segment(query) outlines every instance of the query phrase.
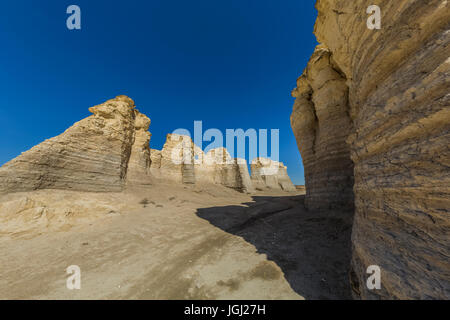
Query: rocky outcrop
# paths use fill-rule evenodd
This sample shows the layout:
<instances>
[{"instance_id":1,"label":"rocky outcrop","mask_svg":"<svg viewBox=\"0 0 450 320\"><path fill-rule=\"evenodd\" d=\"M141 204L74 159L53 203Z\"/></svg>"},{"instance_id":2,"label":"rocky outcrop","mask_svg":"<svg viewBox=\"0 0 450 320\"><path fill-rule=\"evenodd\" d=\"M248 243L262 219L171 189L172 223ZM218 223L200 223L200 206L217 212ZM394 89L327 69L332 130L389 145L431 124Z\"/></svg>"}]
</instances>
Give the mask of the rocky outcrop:
<instances>
[{"instance_id":1,"label":"rocky outcrop","mask_svg":"<svg viewBox=\"0 0 450 320\"><path fill-rule=\"evenodd\" d=\"M197 146L193 142L190 137L176 134L168 134L167 139L162 151L155 150L151 149L151 156L152 162L150 170L155 177L162 178L176 182L188 184L201 183L207 183L218 184L244 192L254 192L248 171L247 163L241 159L232 159L230 155L225 148L220 148L211 150L206 154Z\"/></svg>"},{"instance_id":2,"label":"rocky outcrop","mask_svg":"<svg viewBox=\"0 0 450 320\"><path fill-rule=\"evenodd\" d=\"M163 148L160 152L156 151L155 158L155 164L150 166L155 169L159 169L159 171L156 175L166 180L167 180L179 183L195 184L194 161L194 145L190 137L173 134L168 134Z\"/></svg>"},{"instance_id":3,"label":"rocky outcrop","mask_svg":"<svg viewBox=\"0 0 450 320\"><path fill-rule=\"evenodd\" d=\"M349 112L348 95L348 89L345 76L336 65L332 58L329 50L323 46L318 46L315 51L304 73L297 81L297 88L291 93L296 98L294 110L291 116L292 127L296 135L298 146L302 156L305 170L306 197L305 204L309 209L353 208L353 163L350 158L350 149L346 142L352 128Z\"/></svg>"},{"instance_id":4,"label":"rocky outcrop","mask_svg":"<svg viewBox=\"0 0 450 320\"><path fill-rule=\"evenodd\" d=\"M93 115L76 123L62 134L54 138L45 141L4 165L0 169L0 193L4 193L35 190L40 189L57 189L104 192L121 191L127 183L140 182L146 183L150 180L149 171L150 155L147 151L150 135L147 131L151 121L136 110L133 100L123 95L102 104L88 109Z\"/></svg>"},{"instance_id":5,"label":"rocky outcrop","mask_svg":"<svg viewBox=\"0 0 450 320\"><path fill-rule=\"evenodd\" d=\"M253 161L251 166L252 175L250 176L246 160L233 158L225 148L218 148L210 150L205 154L199 147L195 145L190 137L176 134L168 134L167 139L162 151L155 150L151 149L151 156L152 162L150 170L153 176L181 183L209 183L221 185L243 192L249 193L254 192L256 188L263 190L268 188L292 192L296 190L287 173L287 168L282 163L263 158L258 158Z\"/></svg>"},{"instance_id":6,"label":"rocky outcrop","mask_svg":"<svg viewBox=\"0 0 450 320\"><path fill-rule=\"evenodd\" d=\"M287 167L283 163L260 157L253 160L251 164L251 179L255 188L262 190L266 188L273 189L288 191L296 191L295 187L291 181L287 173Z\"/></svg>"},{"instance_id":7,"label":"rocky outcrop","mask_svg":"<svg viewBox=\"0 0 450 320\"><path fill-rule=\"evenodd\" d=\"M161 178L161 172L160 167L161 169L161 163L162 155L160 150L152 149L150 149L150 157L151 161L150 168L151 175L157 178Z\"/></svg>"},{"instance_id":8,"label":"rocky outcrop","mask_svg":"<svg viewBox=\"0 0 450 320\"><path fill-rule=\"evenodd\" d=\"M211 172L212 174L211 178L214 183L219 184L238 190L249 193L255 191L251 182L246 159L237 159L239 158L232 159L231 156L225 148L217 148L209 151L204 157L203 164L210 168L213 167Z\"/></svg>"},{"instance_id":9,"label":"rocky outcrop","mask_svg":"<svg viewBox=\"0 0 450 320\"><path fill-rule=\"evenodd\" d=\"M149 147L151 135L148 131L150 119L135 109L134 101L126 96L119 96L89 109L93 115L75 124L59 136L45 141L0 168L0 194L45 189L52 189L95 192L119 192L129 187L145 187L157 181L187 184L208 183L222 185L243 192L254 192L246 161L242 159L232 159L229 153L223 148L211 150L206 154L187 136L169 133L161 151ZM280 184L288 186L288 179L284 166L280 166Z\"/></svg>"},{"instance_id":10,"label":"rocky outcrop","mask_svg":"<svg viewBox=\"0 0 450 320\"><path fill-rule=\"evenodd\" d=\"M339 184L330 181L347 181L344 191L353 179L355 213L352 238L353 252L351 279L355 297L366 299L388 298L407 299L450 298L450 234L450 154L448 144L450 136L450 96L448 91L450 79L449 43L450 39L450 2L441 0L382 0L374 2L382 9L381 30L366 28L368 1L318 0L316 6L319 12L314 32L321 44L316 50L294 93L296 100L291 121L305 164L308 204L314 207L319 195L333 205ZM381 290L368 290L366 269L371 265L378 265L381 270ZM344 203L352 197L346 190L343 195ZM335 166L325 160L326 156L334 160ZM313 166L315 160L325 165ZM350 159L355 169L350 171Z\"/></svg>"},{"instance_id":11,"label":"rocky outcrop","mask_svg":"<svg viewBox=\"0 0 450 320\"><path fill-rule=\"evenodd\" d=\"M152 183L150 168L151 162L151 153L149 146L151 135L148 130L150 125L150 119L144 115L137 112L135 117L134 134L134 141L132 145L130 157L128 162L127 175L127 183L134 185L147 185Z\"/></svg>"}]
</instances>

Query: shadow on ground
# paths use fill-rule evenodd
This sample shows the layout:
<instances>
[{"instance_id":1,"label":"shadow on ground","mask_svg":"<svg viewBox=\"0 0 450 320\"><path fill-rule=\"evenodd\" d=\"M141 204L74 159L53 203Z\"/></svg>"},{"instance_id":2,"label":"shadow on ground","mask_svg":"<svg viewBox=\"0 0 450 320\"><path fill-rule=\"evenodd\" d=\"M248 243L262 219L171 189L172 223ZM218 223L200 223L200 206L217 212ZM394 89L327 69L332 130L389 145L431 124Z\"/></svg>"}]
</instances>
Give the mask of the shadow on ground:
<instances>
[{"instance_id":1,"label":"shadow on ground","mask_svg":"<svg viewBox=\"0 0 450 320\"><path fill-rule=\"evenodd\" d=\"M351 257L351 235L352 213L343 211L307 211L304 206L304 196L295 196L276 197L266 196L254 196L252 203L244 203L240 206L211 207L197 210L197 216L207 220L213 225L227 232L241 237L256 247L259 253L265 254L281 268L292 289L306 299L351 299L350 286L348 277Z\"/></svg>"}]
</instances>

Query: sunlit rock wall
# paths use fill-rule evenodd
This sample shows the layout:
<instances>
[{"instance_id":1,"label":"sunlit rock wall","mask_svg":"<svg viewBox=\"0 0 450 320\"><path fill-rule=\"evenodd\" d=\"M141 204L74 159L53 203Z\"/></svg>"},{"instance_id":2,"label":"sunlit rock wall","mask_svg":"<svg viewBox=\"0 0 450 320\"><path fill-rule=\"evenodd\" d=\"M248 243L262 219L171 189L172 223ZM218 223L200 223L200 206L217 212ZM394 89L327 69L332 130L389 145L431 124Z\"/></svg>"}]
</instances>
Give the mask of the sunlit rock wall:
<instances>
[{"instance_id":1,"label":"sunlit rock wall","mask_svg":"<svg viewBox=\"0 0 450 320\"><path fill-rule=\"evenodd\" d=\"M330 91L328 98L344 100L342 93L348 86L348 114L351 121L351 131L346 140L354 166L354 181L355 213L352 238L353 252L351 279L355 297L366 299L390 298L409 299L450 298L450 217L449 213L450 203L450 96L449 92L450 72L450 3L443 0L378 0L370 1L318 0L316 6L319 13L315 28L316 37L321 44L318 50L326 50L333 67L342 78L342 90ZM329 172L328 180L336 176L327 166L322 171L311 171L311 127L314 123L312 107L316 110L328 104L325 98L320 101L315 100L318 90L308 81L307 85L300 84L294 94L297 98L292 117L292 125L304 158L308 189L308 180L320 179ZM378 265L381 269L381 290L368 290L366 270L369 265ZM370 16L366 12L369 5L378 5L381 10L381 29L370 30L365 23ZM347 126L333 125L334 129L321 126L319 118L319 131L329 129L330 139L347 131ZM318 57L316 51L310 64ZM308 190L310 196L316 190Z\"/></svg>"}]
</instances>

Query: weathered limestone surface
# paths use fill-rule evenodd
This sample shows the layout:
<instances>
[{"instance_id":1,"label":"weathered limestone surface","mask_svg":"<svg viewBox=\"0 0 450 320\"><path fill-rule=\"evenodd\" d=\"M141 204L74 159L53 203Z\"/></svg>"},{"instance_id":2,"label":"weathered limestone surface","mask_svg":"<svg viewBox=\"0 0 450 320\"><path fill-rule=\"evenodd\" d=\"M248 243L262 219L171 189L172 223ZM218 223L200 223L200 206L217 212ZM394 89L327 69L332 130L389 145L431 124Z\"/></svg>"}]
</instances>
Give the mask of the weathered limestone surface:
<instances>
[{"instance_id":1,"label":"weathered limestone surface","mask_svg":"<svg viewBox=\"0 0 450 320\"><path fill-rule=\"evenodd\" d=\"M150 168L151 175L157 178L161 178L161 169L160 171L161 165L161 161L162 157L161 152L160 150L152 149L150 149L150 157L151 161Z\"/></svg>"},{"instance_id":2,"label":"weathered limestone surface","mask_svg":"<svg viewBox=\"0 0 450 320\"><path fill-rule=\"evenodd\" d=\"M160 160L157 160L156 166L158 166L160 171L158 175L164 179L173 181L179 183L186 183L191 184L195 183L194 162L194 145L190 137L174 134L167 134L166 141L160 153Z\"/></svg>"},{"instance_id":3,"label":"weathered limestone surface","mask_svg":"<svg viewBox=\"0 0 450 320\"><path fill-rule=\"evenodd\" d=\"M213 183L219 184L238 190L245 192L253 192L254 190L248 170L247 162L243 159L232 159L231 156L225 148L219 148L208 151L204 158L204 164L208 167L213 166L212 173Z\"/></svg>"},{"instance_id":4,"label":"weathered limestone surface","mask_svg":"<svg viewBox=\"0 0 450 320\"><path fill-rule=\"evenodd\" d=\"M450 2L442 0L378 0L372 1L318 0L316 6L319 13L314 31L320 43L294 93L296 100L292 117L292 126L305 162L309 203L313 204L318 194L332 202L335 194L328 184L320 186L315 182L324 179L346 181L339 174L339 168L324 166L323 171L313 166L314 152L322 132L327 131L340 147L329 157L337 157L336 165L342 166L348 152L342 142L347 134L347 143L354 166L353 177L345 170L349 182L354 178L355 215L353 229L352 285L355 296L365 299L389 298L406 299L450 298L450 154L449 150L450 132L450 96L449 92L450 72ZM368 15L365 10L370 4L379 5L382 13L381 30L369 30L366 26ZM377 264L381 269L381 290L368 290L366 286L366 267ZM321 122L320 114L333 113L328 121ZM323 148L331 145L322 140ZM344 117L347 112L350 122Z\"/></svg>"},{"instance_id":5,"label":"weathered limestone surface","mask_svg":"<svg viewBox=\"0 0 450 320\"><path fill-rule=\"evenodd\" d=\"M45 141L19 156L0 168L0 193L4 193L35 190L40 189L59 189L102 192L121 191L127 183L127 172L129 174L131 184L139 174L140 181L146 183L149 178L147 169L150 162L149 154L145 148L151 136L147 131L150 120L136 110L133 100L123 95L102 104L89 109L93 115L76 123L59 136Z\"/></svg>"},{"instance_id":6,"label":"weathered limestone surface","mask_svg":"<svg viewBox=\"0 0 450 320\"><path fill-rule=\"evenodd\" d=\"M59 136L45 141L0 168L0 194L47 189L102 192L119 192L128 187L150 185L158 180L187 184L194 184L198 182L218 184L244 192L253 192L254 190L245 159L232 159L229 153L223 148L211 150L206 154L194 144L190 137L176 134L168 134L163 149L159 151L149 147L151 135L148 131L150 119L135 109L134 101L126 96L119 96L89 109L93 115L76 123Z\"/></svg>"},{"instance_id":7,"label":"weathered limestone surface","mask_svg":"<svg viewBox=\"0 0 450 320\"><path fill-rule=\"evenodd\" d=\"M247 161L245 159L237 158L235 159L238 172L238 178L239 184L244 192L251 193L256 191L252 183L251 178L249 173Z\"/></svg>"},{"instance_id":8,"label":"weathered limestone surface","mask_svg":"<svg viewBox=\"0 0 450 320\"><path fill-rule=\"evenodd\" d=\"M193 142L190 137L174 134L169 134L162 151L151 150L151 156L152 162L150 170L155 177L162 178L180 183L192 184L197 182L218 184L244 192L250 192L254 191L250 178L245 160L239 159L232 159L230 155L225 148L220 148L211 150L206 154L197 146Z\"/></svg>"},{"instance_id":9,"label":"weathered limestone surface","mask_svg":"<svg viewBox=\"0 0 450 320\"><path fill-rule=\"evenodd\" d=\"M335 64L328 49L323 46L318 46L315 51L304 73L297 81L297 87L292 94L297 98L291 118L292 127L296 135L297 141L303 160L305 171L306 197L305 202L307 207L311 209L328 209L342 207L353 208L353 164L350 158L350 149L346 142L352 126L349 114L348 97L348 88L345 77Z\"/></svg>"},{"instance_id":10,"label":"weathered limestone surface","mask_svg":"<svg viewBox=\"0 0 450 320\"><path fill-rule=\"evenodd\" d=\"M295 191L296 189L289 177L287 173L287 167L283 163L260 157L253 160L251 164L251 179L255 188L262 189L266 188L273 189L280 189L286 191Z\"/></svg>"},{"instance_id":11,"label":"weathered limestone surface","mask_svg":"<svg viewBox=\"0 0 450 320\"><path fill-rule=\"evenodd\" d=\"M131 149L130 159L128 163L127 178L127 184L147 185L152 183L150 167L151 161L151 153L149 146L151 135L148 130L150 125L150 119L141 113L136 113L135 124L134 142Z\"/></svg>"}]
</instances>

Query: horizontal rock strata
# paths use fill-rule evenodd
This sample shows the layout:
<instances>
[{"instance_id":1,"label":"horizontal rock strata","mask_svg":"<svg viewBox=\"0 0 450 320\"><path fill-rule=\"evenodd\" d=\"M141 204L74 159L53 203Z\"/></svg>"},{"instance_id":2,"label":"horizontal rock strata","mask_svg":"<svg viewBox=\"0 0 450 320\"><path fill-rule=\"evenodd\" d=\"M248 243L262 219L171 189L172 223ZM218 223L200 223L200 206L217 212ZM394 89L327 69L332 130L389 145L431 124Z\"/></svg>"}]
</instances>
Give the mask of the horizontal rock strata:
<instances>
[{"instance_id":1,"label":"horizontal rock strata","mask_svg":"<svg viewBox=\"0 0 450 320\"><path fill-rule=\"evenodd\" d=\"M127 174L129 171L131 180L139 174L141 181L146 181L149 177L147 169L150 162L149 154L145 147L151 135L147 132L150 120L136 110L133 100L123 95L102 104L88 109L93 115L76 123L62 134L54 138L45 141L20 155L0 168L0 192L4 193L54 188L70 190L103 192L118 191L122 190L127 182Z\"/></svg>"},{"instance_id":2,"label":"horizontal rock strata","mask_svg":"<svg viewBox=\"0 0 450 320\"><path fill-rule=\"evenodd\" d=\"M450 299L450 214L450 154L448 143L450 136L450 97L449 93L450 71L450 2L441 0L385 0L375 1L382 13L381 29L370 30L366 25L368 1L318 0L316 6L319 13L314 31L320 44L294 94L297 99L292 117L292 126L304 158L307 181L307 192L313 202L314 194L322 193L323 186L308 190L313 180L331 179L346 180L336 175L336 171L325 165L322 171L316 170L310 162L314 158L312 148L320 139L313 135L314 116L312 110L336 111L330 105L330 100L339 100L339 106L347 100L344 94L348 87L348 113L351 123L347 126L339 116L321 124L318 112L318 132L328 131L331 140L345 133L351 159L354 164L353 177L347 173L349 181L354 180L355 214L352 237L353 251L351 279L355 297L366 299ZM320 56L330 61L330 76L321 88L314 84L322 78L311 77ZM378 265L381 270L381 290L371 290L366 286L367 268L371 265ZM342 155L347 152L342 144L340 148ZM335 194L330 192L332 202ZM322 141L325 147L330 145Z\"/></svg>"},{"instance_id":3,"label":"horizontal rock strata","mask_svg":"<svg viewBox=\"0 0 450 320\"><path fill-rule=\"evenodd\" d=\"M249 175L247 163L242 159L232 159L229 153L223 148L211 150L206 154L194 144L190 137L176 134L168 134L162 150L149 149L151 135L149 131L150 119L135 109L134 101L126 96L119 96L89 109L93 115L76 123L60 135L36 146L0 168L0 194L45 189L55 189L94 192L119 192L129 187L143 187L162 181L185 184L208 183L222 185L243 192L251 192L255 190ZM283 181L289 180L286 173ZM289 182L281 182L285 185Z\"/></svg>"},{"instance_id":4,"label":"horizontal rock strata","mask_svg":"<svg viewBox=\"0 0 450 320\"><path fill-rule=\"evenodd\" d=\"M262 189L267 188L271 189L275 189L287 191L296 191L296 189L289 177L287 173L287 167L283 163L279 162L269 159L260 157L253 160L251 164L251 179L255 188Z\"/></svg>"},{"instance_id":5,"label":"horizontal rock strata","mask_svg":"<svg viewBox=\"0 0 450 320\"><path fill-rule=\"evenodd\" d=\"M152 150L152 157L153 161L150 170L155 176L181 183L193 184L197 182L218 184L244 192L253 192L254 190L249 175L246 161L242 159L232 159L230 155L225 148L214 149L205 154L199 147L194 144L190 137L173 134L169 134L162 151Z\"/></svg>"},{"instance_id":6,"label":"horizontal rock strata","mask_svg":"<svg viewBox=\"0 0 450 320\"><path fill-rule=\"evenodd\" d=\"M335 64L328 49L320 45L315 51L304 73L297 81L297 87L292 94L296 99L291 119L292 127L296 135L298 146L302 156L305 170L306 197L305 202L309 209L353 208L353 163L350 158L350 149L346 142L351 130L352 126L349 114L348 89L346 82L346 78Z\"/></svg>"}]
</instances>

